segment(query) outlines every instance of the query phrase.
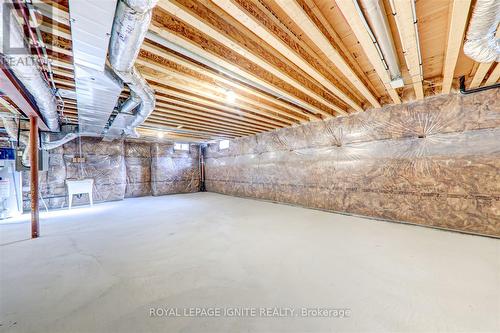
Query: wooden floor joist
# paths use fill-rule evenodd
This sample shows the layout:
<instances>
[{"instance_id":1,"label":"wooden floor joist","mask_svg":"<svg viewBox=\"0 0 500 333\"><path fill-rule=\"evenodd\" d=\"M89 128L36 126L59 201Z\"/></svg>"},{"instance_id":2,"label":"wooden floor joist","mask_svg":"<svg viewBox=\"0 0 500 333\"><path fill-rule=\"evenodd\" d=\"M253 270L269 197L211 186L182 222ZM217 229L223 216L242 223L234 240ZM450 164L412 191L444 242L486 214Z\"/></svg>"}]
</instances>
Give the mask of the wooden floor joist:
<instances>
[{"instance_id":1,"label":"wooden floor joist","mask_svg":"<svg viewBox=\"0 0 500 333\"><path fill-rule=\"evenodd\" d=\"M478 67L474 76L469 86L469 89L471 89L479 87L493 64L494 63L481 63Z\"/></svg>"},{"instance_id":2,"label":"wooden floor joist","mask_svg":"<svg viewBox=\"0 0 500 333\"><path fill-rule=\"evenodd\" d=\"M346 114L346 112L320 94L301 83L297 81L286 72L283 68L279 68L270 63L265 58L252 54L253 50L247 49L231 39L224 33L220 32L190 13L174 1L166 0L159 0L158 6L183 21L194 27L223 45L243 56L293 87L304 92L312 98L331 109L341 114ZM316 109L322 114L327 117L332 117L331 113L324 112L320 109Z\"/></svg>"},{"instance_id":3,"label":"wooden floor joist","mask_svg":"<svg viewBox=\"0 0 500 333\"><path fill-rule=\"evenodd\" d=\"M399 35L403 48L404 56L415 92L415 96L417 100L423 99L424 95L422 83L423 77L421 71L421 65L419 53L419 41L416 21L413 14L412 6L413 0L401 0L390 3L394 5L395 14L394 15Z\"/></svg>"},{"instance_id":4,"label":"wooden floor joist","mask_svg":"<svg viewBox=\"0 0 500 333\"><path fill-rule=\"evenodd\" d=\"M486 86L492 85L498 82L500 78L500 67L499 63L496 63L494 70L491 73L485 83L485 87Z\"/></svg>"},{"instance_id":5,"label":"wooden floor joist","mask_svg":"<svg viewBox=\"0 0 500 333\"><path fill-rule=\"evenodd\" d=\"M166 123L177 126L181 126L198 130L201 132L207 132L207 133L234 137L237 136L247 135L252 134L243 131L231 130L224 128L194 121L186 119L180 120L170 116L169 117L163 116L153 113L148 118L148 122L159 122L163 121ZM66 112L70 113L77 114L77 109L73 109L72 107L68 107Z\"/></svg>"},{"instance_id":6,"label":"wooden floor joist","mask_svg":"<svg viewBox=\"0 0 500 333\"><path fill-rule=\"evenodd\" d=\"M245 113L245 117L254 118L261 121L260 122L256 121L254 122L259 125L263 123L270 123L276 126L285 126L291 124L291 121L287 121L279 117L275 117L276 120L263 118L259 114L266 116L270 115L268 113L252 109L251 112L257 112L256 115L248 114L244 110L228 106L221 100L217 103L194 96L188 95L184 95L182 91L170 91L167 87L157 86L157 91L161 92L165 92L181 98L186 98L196 102L227 111L240 115L239 119L244 118L240 116ZM197 94L199 91L193 88L190 88L182 84L177 84L172 81L168 83L171 87L180 89L188 93ZM56 78L55 81L60 84L71 87L74 87L74 82L68 79L60 78ZM155 82L159 80L157 77L147 75L145 76ZM216 110L208 110L205 108L201 110L216 113ZM157 84L161 84L159 81Z\"/></svg>"},{"instance_id":7,"label":"wooden floor joist","mask_svg":"<svg viewBox=\"0 0 500 333\"><path fill-rule=\"evenodd\" d=\"M227 116L228 115L220 116L209 113L196 110L194 107L183 107L176 104L178 103L164 103L162 99L157 99L157 109L160 110L168 109L170 113L171 112L178 112L178 115L189 115L189 117L196 117L200 119L200 120L205 119L212 121L230 125L236 128L248 129L252 131L257 132L267 131L272 129L272 127L267 127L250 123L244 120L239 119L237 120Z\"/></svg>"},{"instance_id":8,"label":"wooden floor joist","mask_svg":"<svg viewBox=\"0 0 500 333\"><path fill-rule=\"evenodd\" d=\"M153 88L159 93L162 93L184 99L188 99L195 102L202 104L213 109L225 111L244 117L252 118L258 120L280 127L290 125L290 123L283 122L279 122L275 120L264 117L260 115L250 113L246 113L228 106L206 99L174 89L163 86L152 84Z\"/></svg>"},{"instance_id":9,"label":"wooden floor joist","mask_svg":"<svg viewBox=\"0 0 500 333\"><path fill-rule=\"evenodd\" d=\"M278 87L264 80L252 73L246 72L230 62L215 55L195 44L165 29L152 25L150 28L151 31L172 42L181 46L191 52L197 53L213 62L218 64L232 72L245 77L273 92L278 96L282 96L295 104L308 110L314 113L323 115L329 117L333 115L317 107L301 100L287 91L280 87Z\"/></svg>"},{"instance_id":10,"label":"wooden floor joist","mask_svg":"<svg viewBox=\"0 0 500 333\"><path fill-rule=\"evenodd\" d=\"M159 87L158 84L163 84L173 88L179 89L192 94L196 94L201 97L211 100L237 111L239 113L245 113L250 112L264 116L279 122L282 122L288 124L293 124L297 122L289 117L279 115L268 111L260 107L255 106L242 101L237 101L230 103L226 102L226 97L214 94L209 91L205 91L196 86L190 84L186 81L171 77L168 81L160 80L155 75L144 74L144 76L148 81L152 83L156 90Z\"/></svg>"},{"instance_id":11,"label":"wooden floor joist","mask_svg":"<svg viewBox=\"0 0 500 333\"><path fill-rule=\"evenodd\" d=\"M242 136L240 135L236 135L221 133L220 131L208 129L202 129L198 128L195 126L186 125L181 128L197 132L201 134L206 134L213 135L219 137L223 137L232 139L235 138ZM143 123L146 125L150 124L154 124L160 126L170 126L173 128L177 128L184 124L177 123L172 121L168 121L162 120L161 121L150 119L149 118Z\"/></svg>"},{"instance_id":12,"label":"wooden floor joist","mask_svg":"<svg viewBox=\"0 0 500 333\"><path fill-rule=\"evenodd\" d=\"M250 115L243 116L239 114L235 114L214 108L212 108L198 104L194 101L183 100L184 96L180 95L175 96L175 92L172 97L177 97L177 99L162 95L157 95L157 104L167 106L173 108L177 106L184 107L191 113L200 112L207 115L211 117L217 117L221 119L224 119L230 122L233 121L237 121L251 128L254 128L262 130L269 130L273 129L275 125L271 124L267 124L264 122L258 120L260 119L255 119Z\"/></svg>"},{"instance_id":13,"label":"wooden floor joist","mask_svg":"<svg viewBox=\"0 0 500 333\"><path fill-rule=\"evenodd\" d=\"M183 112L179 111L174 108L170 107L157 107L154 112L158 114L162 114L171 116L177 119L191 119L204 122L211 124L216 124L224 128L240 130L252 134L262 132L262 130L258 130L228 122L221 121L213 118L200 116L196 114Z\"/></svg>"},{"instance_id":14,"label":"wooden floor joist","mask_svg":"<svg viewBox=\"0 0 500 333\"><path fill-rule=\"evenodd\" d=\"M326 77L298 55L294 50L268 30L256 19L240 7L232 0L214 0L214 3L223 9L247 28L262 39L288 59L320 83L325 87L352 107L355 111L363 111L362 107L354 101L344 92L329 81ZM347 114L344 110L336 110L342 114Z\"/></svg>"},{"instance_id":15,"label":"wooden floor joist","mask_svg":"<svg viewBox=\"0 0 500 333\"><path fill-rule=\"evenodd\" d=\"M214 85L207 84L202 81L196 79L187 75L180 73L151 61L141 59L137 59L136 63L143 66L148 67L165 75L182 80L189 83L189 84L198 86L200 88L200 92L205 92L213 94L221 94L221 88ZM307 120L306 118L274 107L265 103L256 103L255 100L244 95L240 94L241 95L237 95L237 99L251 105L256 108L267 110L274 113L285 116L285 117L294 119L300 122L303 122Z\"/></svg>"},{"instance_id":16,"label":"wooden floor joist","mask_svg":"<svg viewBox=\"0 0 500 333\"><path fill-rule=\"evenodd\" d=\"M157 120L161 121L163 120L167 122L174 123L178 125L187 126L191 126L201 130L210 130L215 131L222 134L235 135L240 136L253 134L248 132L234 129L228 129L223 127L215 126L202 122L184 119L179 119L174 116L170 115L166 116L167 115L161 115L155 112L148 117L148 120Z\"/></svg>"},{"instance_id":17,"label":"wooden floor joist","mask_svg":"<svg viewBox=\"0 0 500 333\"><path fill-rule=\"evenodd\" d=\"M370 106L379 107L383 104L424 98L424 94L449 93L456 77L464 75L471 88L495 84L500 78L500 67L496 64L477 64L460 52L467 27L472 0L424 1L403 0L384 2L384 6L400 62L407 66L400 70L407 87L397 90L390 86L390 76L381 61L355 6L355 0L160 0L154 11L150 28L135 65L155 91L156 108L140 131L155 139L158 131L183 140L212 140L245 136L339 115L347 116L352 111L361 111ZM39 28L50 60L56 86L63 92L65 109L62 113L64 122L78 123L78 104L74 98L75 88L70 15L67 1L58 2L44 0L33 3L39 15ZM130 96L130 90L125 84L118 103L125 101Z\"/></svg>"},{"instance_id":18,"label":"wooden floor joist","mask_svg":"<svg viewBox=\"0 0 500 333\"><path fill-rule=\"evenodd\" d=\"M330 21L325 17L325 13L317 6L315 0L301 0L304 5L308 7L312 14L324 30L323 34L325 35L332 45L337 51L341 57L345 60L347 65L353 70L356 75L372 94L377 98L376 94L377 90L372 82L368 78L366 74L361 67L357 60L358 56L355 52L351 52L343 40L332 26ZM358 89L349 85L349 81L346 79L341 82L360 100L365 98ZM317 53L311 49L311 46L295 36L295 40L304 48L308 50L311 54L316 55ZM332 70L332 66L327 64L327 60L319 56L314 57L325 66ZM271 19L284 25L281 21L273 16L272 14ZM265 7L262 3L257 2L257 7Z\"/></svg>"},{"instance_id":19,"label":"wooden floor joist","mask_svg":"<svg viewBox=\"0 0 500 333\"><path fill-rule=\"evenodd\" d=\"M174 54L169 53L165 50L163 50L156 46L147 42L143 45L142 49L156 56L184 67L195 72L199 73L219 82L222 85L226 85L253 95L285 109L298 113L309 119L316 117L312 114L306 113L301 109L290 103L269 95L253 88L251 88L242 83L237 82L233 79L226 77L221 73L212 69L206 68L201 65L191 62Z\"/></svg>"},{"instance_id":20,"label":"wooden floor joist","mask_svg":"<svg viewBox=\"0 0 500 333\"><path fill-rule=\"evenodd\" d=\"M239 121L226 116L218 116L205 112L198 111L191 106L187 107L181 107L175 104L162 102L164 99L157 98L156 107L155 112L169 114L173 114L179 116L184 116L187 118L191 118L200 120L204 120L209 123L215 123L229 126L233 128L246 130L253 133L257 133L270 130L274 127L267 127L260 125L256 125L240 120ZM64 99L64 102L67 108L65 109L77 110L76 105L77 105L75 100Z\"/></svg>"},{"instance_id":21,"label":"wooden floor joist","mask_svg":"<svg viewBox=\"0 0 500 333\"><path fill-rule=\"evenodd\" d=\"M203 96L203 103L223 110L238 114L246 115L250 113L254 114L260 117L259 119L266 121L269 123L279 126L285 126L290 125L295 122L278 117L271 116L266 112L259 110L243 108L239 108L232 105L225 104L224 102L219 100L215 100L207 96ZM161 84L152 80L151 77L146 75L146 77L154 89L159 92L164 92L170 94L172 93L172 88L181 89L185 92L190 93L193 95L197 93L197 89L188 87L182 85L182 83L177 83L172 80L165 84ZM194 100L191 96L190 98Z\"/></svg>"},{"instance_id":22,"label":"wooden floor joist","mask_svg":"<svg viewBox=\"0 0 500 333\"><path fill-rule=\"evenodd\" d=\"M450 13L447 43L443 72L442 94L450 93L454 77L455 69L461 46L462 46L464 34L466 28L468 15L471 4L471 0L452 0L452 7Z\"/></svg>"},{"instance_id":23,"label":"wooden floor joist","mask_svg":"<svg viewBox=\"0 0 500 333\"><path fill-rule=\"evenodd\" d=\"M341 56L337 50L333 47L329 41L323 34L295 0L276 0L276 1L284 12L298 25L311 40L313 40L327 58L339 68L339 69L347 78L363 95L375 107L380 107L380 103L378 101L362 82L353 70Z\"/></svg>"},{"instance_id":24,"label":"wooden floor joist","mask_svg":"<svg viewBox=\"0 0 500 333\"><path fill-rule=\"evenodd\" d=\"M374 68L385 87L394 104L400 104L401 100L396 90L390 86L391 78L389 72L384 66L384 64L368 32L363 23L362 19L358 13L355 2L352 0L345 0L341 1L338 1L337 4L351 27L352 27L353 31L371 62Z\"/></svg>"}]
</instances>

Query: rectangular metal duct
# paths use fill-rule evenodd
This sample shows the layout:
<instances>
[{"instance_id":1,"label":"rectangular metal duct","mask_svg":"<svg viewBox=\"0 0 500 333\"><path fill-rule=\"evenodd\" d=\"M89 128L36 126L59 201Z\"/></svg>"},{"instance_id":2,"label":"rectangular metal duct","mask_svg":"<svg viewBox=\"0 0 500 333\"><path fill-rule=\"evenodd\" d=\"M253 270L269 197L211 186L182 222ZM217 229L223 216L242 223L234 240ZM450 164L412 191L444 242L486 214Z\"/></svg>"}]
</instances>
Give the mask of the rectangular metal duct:
<instances>
[{"instance_id":1,"label":"rectangular metal duct","mask_svg":"<svg viewBox=\"0 0 500 333\"><path fill-rule=\"evenodd\" d=\"M119 96L123 88L121 81L105 66L108 50L110 36L115 14L117 0L70 0L69 4L75 74L77 106L80 131L101 134L118 101Z\"/></svg>"},{"instance_id":2,"label":"rectangular metal duct","mask_svg":"<svg viewBox=\"0 0 500 333\"><path fill-rule=\"evenodd\" d=\"M110 36L116 8L117 0L92 0L88 1L76 0L70 0L69 3L71 29L74 63L100 71L104 71L107 55Z\"/></svg>"}]
</instances>

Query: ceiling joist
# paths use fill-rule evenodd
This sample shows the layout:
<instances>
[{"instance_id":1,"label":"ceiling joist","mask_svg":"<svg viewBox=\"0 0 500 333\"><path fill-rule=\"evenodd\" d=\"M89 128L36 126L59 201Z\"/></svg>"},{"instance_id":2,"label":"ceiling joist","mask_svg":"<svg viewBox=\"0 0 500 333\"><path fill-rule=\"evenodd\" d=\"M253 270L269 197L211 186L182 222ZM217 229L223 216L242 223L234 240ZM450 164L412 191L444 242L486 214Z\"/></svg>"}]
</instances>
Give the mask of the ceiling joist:
<instances>
[{"instance_id":1,"label":"ceiling joist","mask_svg":"<svg viewBox=\"0 0 500 333\"><path fill-rule=\"evenodd\" d=\"M450 92L452 85L456 66L460 50L462 45L467 22L468 15L471 4L471 0L453 0L452 2L449 20L448 34L443 71L442 93L446 94Z\"/></svg>"},{"instance_id":2,"label":"ceiling joist","mask_svg":"<svg viewBox=\"0 0 500 333\"><path fill-rule=\"evenodd\" d=\"M449 93L455 77L465 75L470 88L495 84L500 78L500 66L496 64L476 64L460 52L467 25L472 0L426 1L401 0L384 2L391 32L400 61L407 65L400 71L407 86L397 91L390 86L391 77L383 64L355 5L355 0L160 0L153 14L152 22L136 63L137 67L155 91L157 106L140 130L144 135L155 136L159 131L171 137L203 141L245 136L310 121L320 120L383 104L423 98L439 92ZM33 4L44 18L38 23L51 63L57 88L75 92L71 29L67 3L44 0ZM64 121L78 123L78 113L76 100L65 97ZM120 103L129 97L130 91L125 87L120 97ZM228 98L230 92L235 98Z\"/></svg>"},{"instance_id":3,"label":"ceiling joist","mask_svg":"<svg viewBox=\"0 0 500 333\"><path fill-rule=\"evenodd\" d=\"M385 67L373 42L368 31L366 29L356 7L355 0L342 0L336 2L353 31L371 62L374 68L384 85L394 104L400 104L401 100L396 90L390 86L391 78L389 72Z\"/></svg>"},{"instance_id":4,"label":"ceiling joist","mask_svg":"<svg viewBox=\"0 0 500 333\"><path fill-rule=\"evenodd\" d=\"M401 42L403 46L403 51L405 59L414 89L416 99L419 100L424 98L423 85L422 87L423 74L421 70L422 66L420 55L420 50L418 33L417 28L417 22L412 9L414 0L399 0L393 2L395 11L394 15Z\"/></svg>"},{"instance_id":5,"label":"ceiling joist","mask_svg":"<svg viewBox=\"0 0 500 333\"><path fill-rule=\"evenodd\" d=\"M213 2L223 9L234 18L255 34L274 48L290 61L300 68L317 81L349 105L356 111L363 111L362 107L344 92L327 79L325 76L303 59L289 46L271 32L261 23L255 18L246 12L241 8L232 0L214 0ZM343 110L336 108L336 111L342 114L348 114Z\"/></svg>"},{"instance_id":6,"label":"ceiling joist","mask_svg":"<svg viewBox=\"0 0 500 333\"><path fill-rule=\"evenodd\" d=\"M283 88L269 82L259 77L250 71L245 70L225 59L206 50L185 37L179 36L167 29L154 25L150 26L150 30L168 40L184 48L226 68L230 71L248 78L252 81L274 92L276 96L282 96L295 104L308 110L313 113L320 114L326 117L331 117L332 115L319 107L299 98ZM253 55L250 51L245 51L239 46L227 37L196 18L180 7L172 5L170 1L160 1L158 5L161 8L168 11L173 15L183 21L186 20L191 25L198 30L208 34L208 37L217 41L223 45L228 49L233 50L259 66L265 70L296 89L307 93L318 98L318 94L303 86L261 59Z\"/></svg>"},{"instance_id":7,"label":"ceiling joist","mask_svg":"<svg viewBox=\"0 0 500 333\"><path fill-rule=\"evenodd\" d=\"M339 69L347 78L375 108L381 106L379 102L362 82L353 70L335 48L331 44L321 31L308 16L298 3L294 0L276 0L276 2L281 8L304 32L320 49L327 58L339 68Z\"/></svg>"}]
</instances>

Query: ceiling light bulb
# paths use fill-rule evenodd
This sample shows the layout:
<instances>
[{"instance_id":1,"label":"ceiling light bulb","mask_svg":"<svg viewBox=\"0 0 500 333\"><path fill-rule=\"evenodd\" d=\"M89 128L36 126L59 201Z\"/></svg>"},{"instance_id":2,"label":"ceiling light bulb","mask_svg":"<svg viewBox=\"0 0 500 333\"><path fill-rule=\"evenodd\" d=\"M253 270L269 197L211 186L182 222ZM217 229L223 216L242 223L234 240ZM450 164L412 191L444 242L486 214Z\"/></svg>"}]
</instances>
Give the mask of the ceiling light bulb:
<instances>
[{"instance_id":1,"label":"ceiling light bulb","mask_svg":"<svg viewBox=\"0 0 500 333\"><path fill-rule=\"evenodd\" d=\"M160 137L160 139L164 137L164 133L162 132L158 132L157 135L159 139Z\"/></svg>"}]
</instances>

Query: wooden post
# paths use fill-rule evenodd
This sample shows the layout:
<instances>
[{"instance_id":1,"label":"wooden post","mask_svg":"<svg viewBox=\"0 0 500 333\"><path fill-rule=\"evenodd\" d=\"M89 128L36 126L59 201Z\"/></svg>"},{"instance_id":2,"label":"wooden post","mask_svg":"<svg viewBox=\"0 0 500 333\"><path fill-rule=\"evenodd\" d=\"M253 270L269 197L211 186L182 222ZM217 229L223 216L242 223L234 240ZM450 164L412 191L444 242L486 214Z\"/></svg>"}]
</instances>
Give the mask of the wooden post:
<instances>
[{"instance_id":1,"label":"wooden post","mask_svg":"<svg viewBox=\"0 0 500 333\"><path fill-rule=\"evenodd\" d=\"M31 228L32 238L36 238L39 237L39 197L38 174L38 129L38 117L34 116L30 116L30 135L29 139L30 166L30 176L31 180L30 185L31 193Z\"/></svg>"}]
</instances>

